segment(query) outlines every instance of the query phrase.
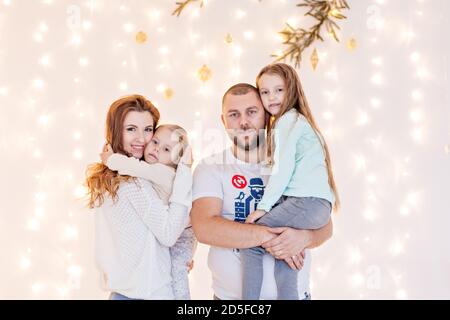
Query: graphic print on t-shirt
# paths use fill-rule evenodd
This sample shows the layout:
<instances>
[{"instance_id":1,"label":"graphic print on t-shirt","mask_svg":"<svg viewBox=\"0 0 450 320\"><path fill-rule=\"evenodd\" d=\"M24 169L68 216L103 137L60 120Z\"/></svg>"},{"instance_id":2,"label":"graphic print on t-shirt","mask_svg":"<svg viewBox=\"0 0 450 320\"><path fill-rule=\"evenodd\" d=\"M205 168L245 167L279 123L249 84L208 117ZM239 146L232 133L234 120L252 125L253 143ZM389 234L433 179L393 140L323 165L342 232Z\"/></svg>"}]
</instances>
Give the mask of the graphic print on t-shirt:
<instances>
[{"instance_id":1,"label":"graphic print on t-shirt","mask_svg":"<svg viewBox=\"0 0 450 320\"><path fill-rule=\"evenodd\" d=\"M262 178L253 178L249 180L249 184L247 186L247 181L244 176L236 175L232 179L232 183L233 187L237 190L237 196L235 199L234 206L235 210L234 215L235 218L234 221L241 222L245 222L248 215L256 209L258 204L261 200L263 196L265 187Z\"/></svg>"}]
</instances>

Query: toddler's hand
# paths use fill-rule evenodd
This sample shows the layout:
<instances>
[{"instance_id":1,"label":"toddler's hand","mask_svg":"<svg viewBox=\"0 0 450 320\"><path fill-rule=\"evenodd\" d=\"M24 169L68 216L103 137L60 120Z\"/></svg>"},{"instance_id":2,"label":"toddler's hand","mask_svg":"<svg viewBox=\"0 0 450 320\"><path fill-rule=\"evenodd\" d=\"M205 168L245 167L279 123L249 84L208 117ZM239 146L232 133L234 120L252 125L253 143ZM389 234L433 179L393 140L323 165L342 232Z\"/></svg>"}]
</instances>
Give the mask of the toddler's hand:
<instances>
[{"instance_id":1,"label":"toddler's hand","mask_svg":"<svg viewBox=\"0 0 450 320\"><path fill-rule=\"evenodd\" d=\"M246 222L247 223L255 223L256 219L257 220L266 214L266 212L262 210L256 210L253 212L247 217Z\"/></svg>"},{"instance_id":2,"label":"toddler's hand","mask_svg":"<svg viewBox=\"0 0 450 320\"><path fill-rule=\"evenodd\" d=\"M192 165L193 161L192 150L192 148L189 144L185 149L183 153L183 155L180 160L180 164L181 163L189 167L189 169Z\"/></svg>"},{"instance_id":3,"label":"toddler's hand","mask_svg":"<svg viewBox=\"0 0 450 320\"><path fill-rule=\"evenodd\" d=\"M106 165L107 163L107 161L111 155L115 154L114 153L110 144L105 144L104 149L103 147L103 151L100 155L100 159L101 158L103 164Z\"/></svg>"},{"instance_id":4,"label":"toddler's hand","mask_svg":"<svg viewBox=\"0 0 450 320\"><path fill-rule=\"evenodd\" d=\"M191 272L194 266L194 260L191 260L191 261L187 263L188 271L189 274L190 270Z\"/></svg>"}]
</instances>

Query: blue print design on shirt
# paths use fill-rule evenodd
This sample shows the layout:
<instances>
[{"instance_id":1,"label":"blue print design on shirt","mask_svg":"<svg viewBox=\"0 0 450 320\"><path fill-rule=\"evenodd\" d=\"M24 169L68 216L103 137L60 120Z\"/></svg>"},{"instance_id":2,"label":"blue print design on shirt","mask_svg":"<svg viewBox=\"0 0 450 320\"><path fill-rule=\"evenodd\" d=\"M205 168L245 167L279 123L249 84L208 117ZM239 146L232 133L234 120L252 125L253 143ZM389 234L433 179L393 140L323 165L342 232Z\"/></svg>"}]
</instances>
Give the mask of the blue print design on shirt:
<instances>
[{"instance_id":1,"label":"blue print design on shirt","mask_svg":"<svg viewBox=\"0 0 450 320\"><path fill-rule=\"evenodd\" d=\"M241 222L245 222L248 215L256 209L258 204L261 200L263 196L265 187L262 178L251 178L248 187L250 190L250 194L246 198L246 194L241 190L239 194L235 199L235 211L234 215L235 217L234 221Z\"/></svg>"}]
</instances>

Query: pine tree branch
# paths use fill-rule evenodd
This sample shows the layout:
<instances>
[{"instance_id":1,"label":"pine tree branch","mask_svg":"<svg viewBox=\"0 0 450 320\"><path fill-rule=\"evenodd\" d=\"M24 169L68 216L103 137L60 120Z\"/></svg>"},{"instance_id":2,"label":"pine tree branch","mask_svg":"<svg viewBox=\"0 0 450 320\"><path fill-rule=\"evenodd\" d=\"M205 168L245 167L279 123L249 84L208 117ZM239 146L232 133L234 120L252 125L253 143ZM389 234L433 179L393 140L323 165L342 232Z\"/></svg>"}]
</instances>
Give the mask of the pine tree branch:
<instances>
[{"instance_id":1,"label":"pine tree branch","mask_svg":"<svg viewBox=\"0 0 450 320\"><path fill-rule=\"evenodd\" d=\"M318 40L323 42L324 40L321 34L324 28L328 34L332 36L339 43L339 38L337 32L340 28L335 20L342 20L347 18L342 14L342 10L348 10L350 8L346 0L304 0L302 3L297 4L297 7L308 8L304 16L309 16L318 21L309 30L305 31L305 29L301 28L296 29L287 24L285 29L279 33L285 38L284 45L289 46L280 56L272 55L277 58L275 61L282 61L288 59L292 62L293 60L296 67L300 67L303 52Z\"/></svg>"},{"instance_id":2,"label":"pine tree branch","mask_svg":"<svg viewBox=\"0 0 450 320\"><path fill-rule=\"evenodd\" d=\"M176 15L178 18L180 15L187 6L194 3L195 2L200 2L200 8L202 8L204 4L204 0L186 0L182 2L176 2L177 7L176 8L173 12L172 15Z\"/></svg>"}]
</instances>

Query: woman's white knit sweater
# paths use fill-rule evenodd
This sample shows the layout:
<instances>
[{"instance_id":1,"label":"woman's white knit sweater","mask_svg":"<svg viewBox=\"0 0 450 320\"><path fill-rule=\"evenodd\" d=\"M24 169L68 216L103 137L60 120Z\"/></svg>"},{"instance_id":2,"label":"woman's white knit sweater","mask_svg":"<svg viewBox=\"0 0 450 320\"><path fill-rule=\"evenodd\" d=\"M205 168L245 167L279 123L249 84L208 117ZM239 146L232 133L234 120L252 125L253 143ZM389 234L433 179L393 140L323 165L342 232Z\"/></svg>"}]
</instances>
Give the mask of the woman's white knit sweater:
<instances>
[{"instance_id":1,"label":"woman's white knit sweater","mask_svg":"<svg viewBox=\"0 0 450 320\"><path fill-rule=\"evenodd\" d=\"M106 290L119 293L130 298L143 299L173 299L173 293L171 287L171 263L169 249L177 240L189 221L189 215L191 203L192 175L189 167L179 164L174 182L172 195L167 206L160 200L151 183L143 179L122 183L119 188L117 200L114 204L111 198L107 198L102 206L97 209L95 214L96 236L96 259L98 267L103 275L103 286Z\"/></svg>"}]
</instances>

